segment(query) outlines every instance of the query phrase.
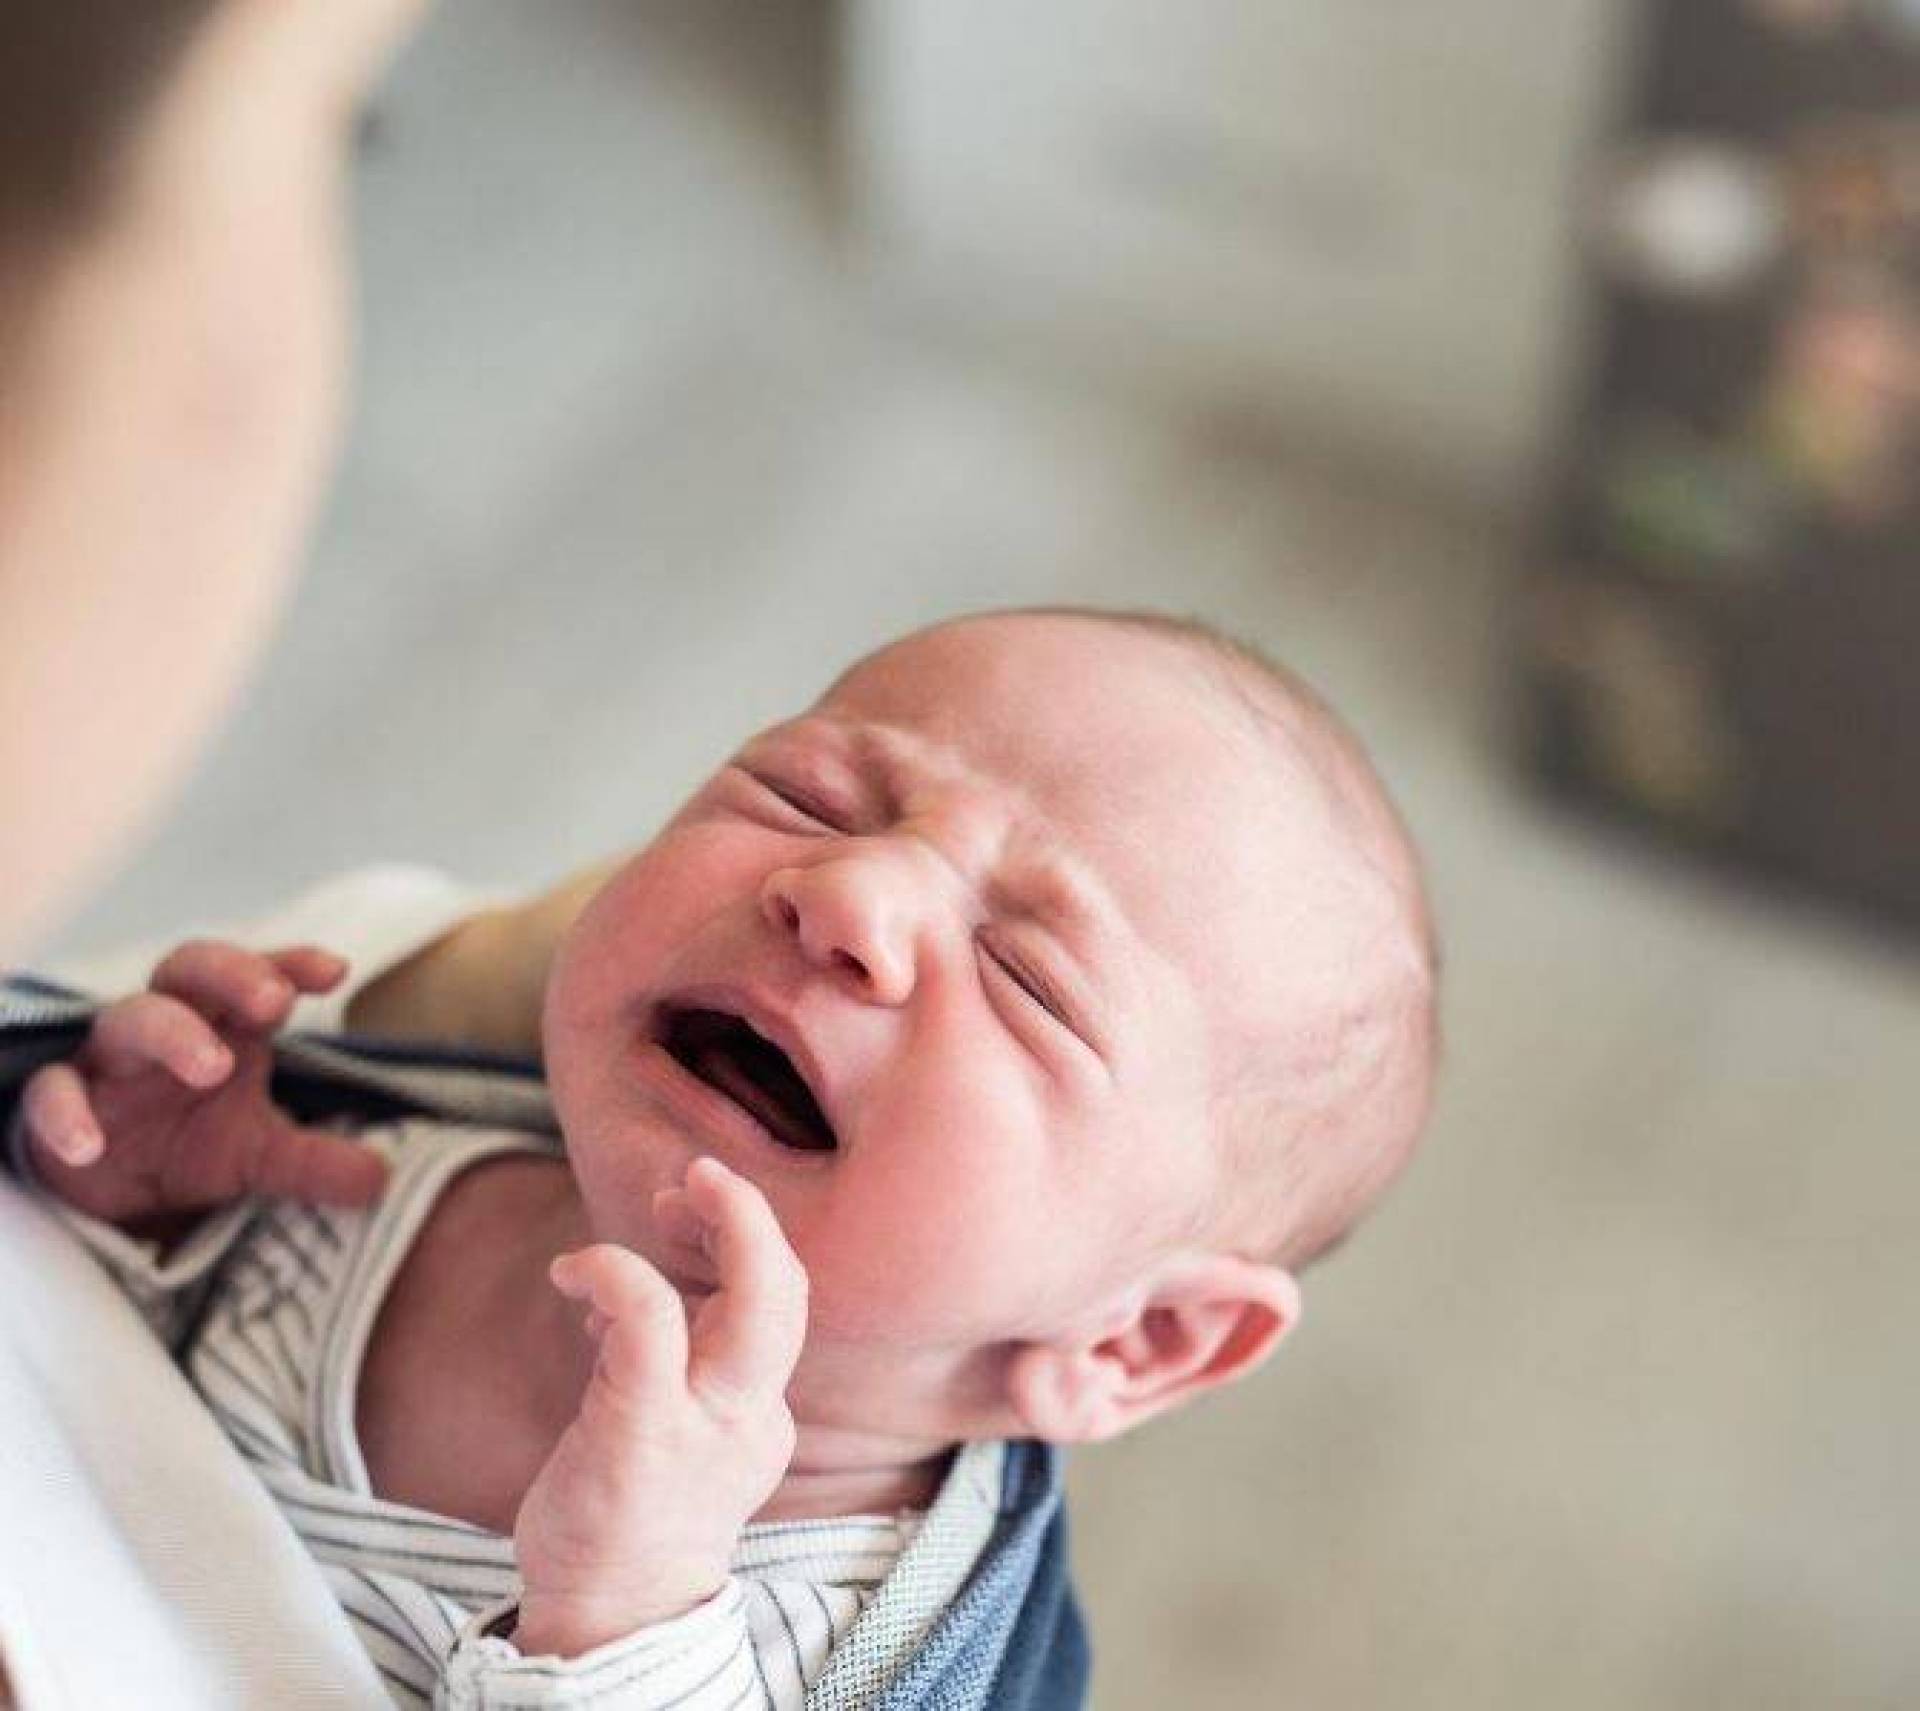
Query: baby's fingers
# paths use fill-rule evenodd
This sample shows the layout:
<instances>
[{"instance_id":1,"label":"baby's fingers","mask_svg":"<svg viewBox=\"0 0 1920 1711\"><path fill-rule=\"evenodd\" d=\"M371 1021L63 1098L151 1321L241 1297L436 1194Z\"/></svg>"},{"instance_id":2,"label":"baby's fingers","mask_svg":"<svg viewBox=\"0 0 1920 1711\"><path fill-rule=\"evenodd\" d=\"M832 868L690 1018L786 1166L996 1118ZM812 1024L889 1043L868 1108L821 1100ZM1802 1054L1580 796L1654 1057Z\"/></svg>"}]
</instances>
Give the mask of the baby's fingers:
<instances>
[{"instance_id":1,"label":"baby's fingers","mask_svg":"<svg viewBox=\"0 0 1920 1711\"><path fill-rule=\"evenodd\" d=\"M272 1030L284 1023L297 996L328 991L345 976L346 961L317 947L303 946L272 952L258 952L218 941L193 941L177 948L158 965L150 982L152 990L178 997L205 1015L257 1030Z\"/></svg>"},{"instance_id":2,"label":"baby's fingers","mask_svg":"<svg viewBox=\"0 0 1920 1711\"><path fill-rule=\"evenodd\" d=\"M808 1277L763 1194L749 1182L710 1157L696 1160L687 1173L686 1194L691 1208L708 1224L710 1249L719 1275L719 1290L700 1307L694 1330L690 1382L695 1391L722 1405L769 1399L783 1394L803 1346L807 1320Z\"/></svg>"},{"instance_id":3,"label":"baby's fingers","mask_svg":"<svg viewBox=\"0 0 1920 1711\"><path fill-rule=\"evenodd\" d=\"M548 1271L553 1284L565 1295L588 1306L588 1329L599 1341L600 1369L624 1399L641 1406L651 1401L668 1401L685 1391L687 1353L686 1313L677 1292L653 1266L630 1250L611 1243L599 1243L555 1259Z\"/></svg>"},{"instance_id":4,"label":"baby's fingers","mask_svg":"<svg viewBox=\"0 0 1920 1711\"><path fill-rule=\"evenodd\" d=\"M129 1077L160 1068L188 1088L204 1092L222 1084L234 1070L233 1054L207 1020L187 1003L161 993L147 992L118 1002L99 1013L91 1027L83 1054L84 1067L112 1077Z\"/></svg>"},{"instance_id":5,"label":"baby's fingers","mask_svg":"<svg viewBox=\"0 0 1920 1711\"><path fill-rule=\"evenodd\" d=\"M319 1204L349 1207L367 1206L379 1197L386 1184L388 1172L383 1158L362 1144L341 1134L280 1122L255 1156L246 1187L249 1192Z\"/></svg>"},{"instance_id":6,"label":"baby's fingers","mask_svg":"<svg viewBox=\"0 0 1920 1711\"><path fill-rule=\"evenodd\" d=\"M345 976L350 966L348 959L324 948L310 944L284 948L263 954L304 996L331 991Z\"/></svg>"},{"instance_id":7,"label":"baby's fingers","mask_svg":"<svg viewBox=\"0 0 1920 1711\"><path fill-rule=\"evenodd\" d=\"M92 1109L84 1080L70 1064L60 1063L41 1068L27 1082L21 1098L21 1115L29 1139L36 1149L67 1165L80 1168L96 1162L105 1150L104 1136Z\"/></svg>"}]
</instances>

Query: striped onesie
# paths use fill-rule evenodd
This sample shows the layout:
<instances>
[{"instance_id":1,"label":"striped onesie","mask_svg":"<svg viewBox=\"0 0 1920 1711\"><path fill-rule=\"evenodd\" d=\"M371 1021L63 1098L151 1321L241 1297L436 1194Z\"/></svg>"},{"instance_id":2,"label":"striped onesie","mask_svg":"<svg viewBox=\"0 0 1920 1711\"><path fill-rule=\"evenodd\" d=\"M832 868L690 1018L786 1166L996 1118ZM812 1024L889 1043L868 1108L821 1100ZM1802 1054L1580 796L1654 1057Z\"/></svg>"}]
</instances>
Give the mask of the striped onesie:
<instances>
[{"instance_id":1,"label":"striped onesie","mask_svg":"<svg viewBox=\"0 0 1920 1711\"><path fill-rule=\"evenodd\" d=\"M695 1611L570 1659L522 1656L497 1630L511 1628L520 1582L509 1537L374 1496L356 1437L354 1398L366 1347L383 1298L436 1199L461 1168L510 1152L554 1153L557 1143L541 1135L414 1121L363 1131L393 1169L381 1202L362 1211L249 1200L211 1216L169 1255L45 1197L140 1307L319 1564L399 1707L706 1708L860 1704L888 1682L958 1592L994 1529L1003 1446L964 1447L926 1515L869 1516L748 1526L737 1545L728 1584ZM37 1186L18 1132L10 1160L21 1181Z\"/></svg>"}]
</instances>

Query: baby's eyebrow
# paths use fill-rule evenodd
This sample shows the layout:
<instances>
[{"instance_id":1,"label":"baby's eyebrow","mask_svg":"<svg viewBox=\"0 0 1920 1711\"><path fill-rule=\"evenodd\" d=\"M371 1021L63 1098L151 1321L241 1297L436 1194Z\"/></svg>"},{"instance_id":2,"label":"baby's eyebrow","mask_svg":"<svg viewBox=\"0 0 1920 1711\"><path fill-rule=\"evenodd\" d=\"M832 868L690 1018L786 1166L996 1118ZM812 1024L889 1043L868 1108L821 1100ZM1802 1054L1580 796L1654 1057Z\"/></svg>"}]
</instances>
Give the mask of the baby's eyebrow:
<instances>
[{"instance_id":1,"label":"baby's eyebrow","mask_svg":"<svg viewBox=\"0 0 1920 1711\"><path fill-rule=\"evenodd\" d=\"M1100 946L1115 936L1118 924L1097 883L1081 871L1074 859L1058 851L1029 856L1009 866L996 888L1014 905L1078 944Z\"/></svg>"},{"instance_id":2,"label":"baby's eyebrow","mask_svg":"<svg viewBox=\"0 0 1920 1711\"><path fill-rule=\"evenodd\" d=\"M992 881L992 901L1056 931L1093 974L1109 962L1114 943L1128 934L1127 922L1094 873L1069 851L1049 843L1044 847L1030 848L1004 864ZM914 760L912 737L884 724L812 716L796 722L788 731L829 735L857 771L897 803L920 774Z\"/></svg>"},{"instance_id":3,"label":"baby's eyebrow","mask_svg":"<svg viewBox=\"0 0 1920 1711\"><path fill-rule=\"evenodd\" d=\"M822 745L861 777L892 786L904 769L884 729L813 711L763 732L754 741Z\"/></svg>"}]
</instances>

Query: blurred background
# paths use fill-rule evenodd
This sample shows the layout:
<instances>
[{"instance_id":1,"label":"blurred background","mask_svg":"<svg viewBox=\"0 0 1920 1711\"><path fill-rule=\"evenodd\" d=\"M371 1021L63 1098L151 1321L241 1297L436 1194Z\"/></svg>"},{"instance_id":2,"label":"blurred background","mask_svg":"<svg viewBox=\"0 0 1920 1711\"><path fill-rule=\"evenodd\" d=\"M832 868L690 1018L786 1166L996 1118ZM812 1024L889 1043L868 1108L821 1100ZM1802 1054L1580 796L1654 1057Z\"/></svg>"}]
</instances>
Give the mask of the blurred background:
<instances>
[{"instance_id":1,"label":"blurred background","mask_svg":"<svg viewBox=\"0 0 1920 1711\"><path fill-rule=\"evenodd\" d=\"M997 602L1096 601L1201 612L1272 648L1321 685L1370 742L1428 853L1447 949L1449 1062L1430 1148L1384 1215L1308 1284L1308 1321L1279 1363L1240 1392L1077 1463L1077 1550L1104 1707L1890 1707L1920 1704L1920 1363L1906 1319L1919 1280L1912 1070L1920 1035L1920 706L1915 703L1920 7L1888 0L1459 0L1449 6L954 0L460 0L443 8L373 116L363 154L364 378L354 436L313 571L249 700L169 823L66 935L67 953L243 917L344 866L399 857L526 887L643 837L718 757L872 645L938 616Z\"/></svg>"}]
</instances>

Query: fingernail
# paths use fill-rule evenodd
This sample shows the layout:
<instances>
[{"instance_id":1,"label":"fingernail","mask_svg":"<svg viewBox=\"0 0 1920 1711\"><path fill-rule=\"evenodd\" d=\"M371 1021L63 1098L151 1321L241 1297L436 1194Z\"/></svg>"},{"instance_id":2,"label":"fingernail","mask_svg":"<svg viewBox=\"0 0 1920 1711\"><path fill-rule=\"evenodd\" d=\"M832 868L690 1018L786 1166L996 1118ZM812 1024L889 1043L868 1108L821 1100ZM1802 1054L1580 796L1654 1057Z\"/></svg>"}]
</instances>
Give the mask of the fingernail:
<instances>
[{"instance_id":1,"label":"fingernail","mask_svg":"<svg viewBox=\"0 0 1920 1711\"><path fill-rule=\"evenodd\" d=\"M55 1148L64 1162L77 1167L89 1165L97 1160L104 1150L104 1138L96 1128L76 1128L68 1133Z\"/></svg>"}]
</instances>

